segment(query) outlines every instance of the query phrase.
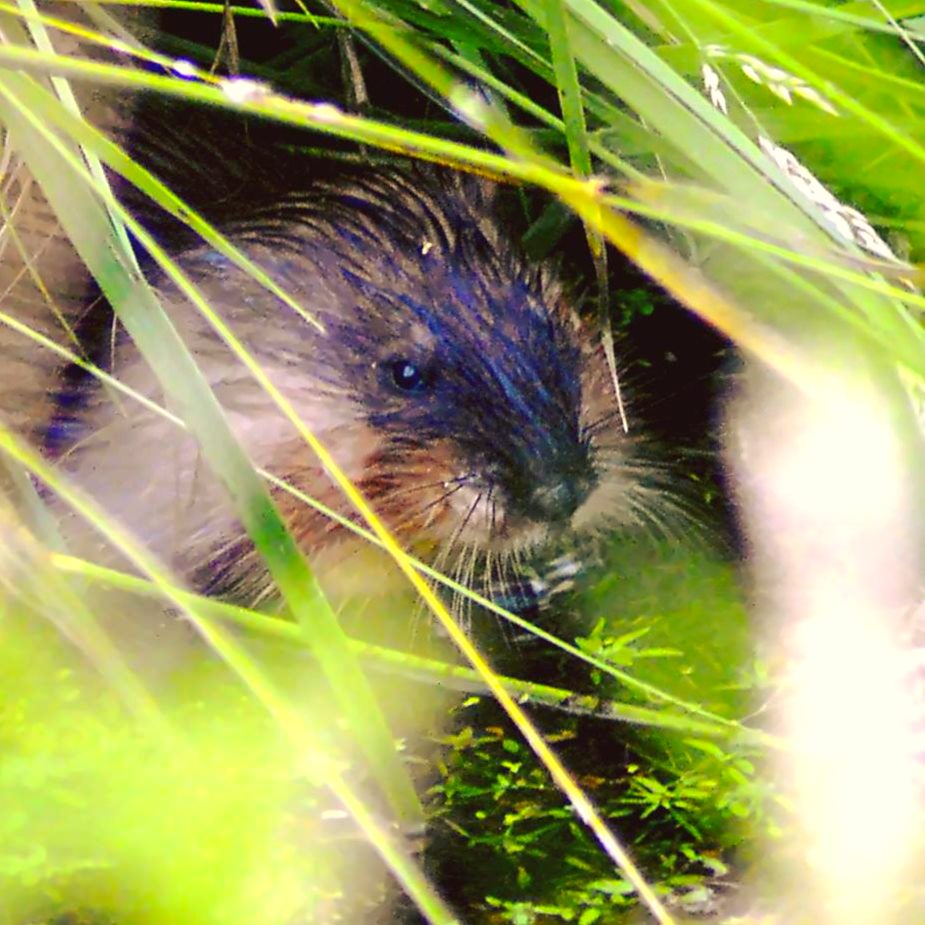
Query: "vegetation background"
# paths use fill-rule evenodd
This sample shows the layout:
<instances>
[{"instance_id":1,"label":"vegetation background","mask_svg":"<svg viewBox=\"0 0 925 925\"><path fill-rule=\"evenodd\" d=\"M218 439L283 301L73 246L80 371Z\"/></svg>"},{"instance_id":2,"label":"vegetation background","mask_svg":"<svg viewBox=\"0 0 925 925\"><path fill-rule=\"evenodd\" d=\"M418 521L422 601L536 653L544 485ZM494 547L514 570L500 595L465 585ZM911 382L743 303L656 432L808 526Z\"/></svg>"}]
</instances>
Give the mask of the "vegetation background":
<instances>
[{"instance_id":1,"label":"vegetation background","mask_svg":"<svg viewBox=\"0 0 925 925\"><path fill-rule=\"evenodd\" d=\"M792 802L769 757L784 747L761 720L781 681L772 656L748 626L736 561L742 554L716 469L717 398L734 366L728 342L811 392L828 345L849 343L914 382L925 376L917 283L923 243L921 3L528 0L506 3L441 0L238 6L190 2L33 4L0 2L0 122L5 126L3 363L42 382L63 354L86 364L74 323L88 291L72 282L89 274L173 392L210 465L234 488L246 524L277 582L281 612L257 613L195 597L45 462L15 426L43 412L29 408L0 431L9 501L0 506L0 685L0 922L233 923L395 919L529 923L631 921L641 902L657 920L776 913L786 921L823 921L806 882L794 887L766 858L805 860ZM418 589L445 629L418 651L402 646L415 602L374 600L360 613L335 614L269 502L264 481L238 449L136 266L128 234L169 274L171 248L194 234L227 251L205 177L282 156L335 175L339 162L414 157L480 171L510 184L510 228L536 260L558 255L568 276L585 279L585 307L631 344L643 415L673 459L680 517L615 540L526 632L547 638L511 647L485 627L468 641L426 585ZM101 586L120 592L106 607L129 615L155 598L193 623L213 652L157 685L137 669L99 618ZM111 574L65 554L28 472L78 510L126 552L138 575ZM160 160L162 178L197 208L191 211L143 166L158 119L183 157ZM894 888L909 922L918 910L914 876ZM864 216L890 245L873 254ZM422 855L409 841L427 819ZM140 208L153 237L130 216ZM468 657L459 665L447 637Z\"/></svg>"}]
</instances>

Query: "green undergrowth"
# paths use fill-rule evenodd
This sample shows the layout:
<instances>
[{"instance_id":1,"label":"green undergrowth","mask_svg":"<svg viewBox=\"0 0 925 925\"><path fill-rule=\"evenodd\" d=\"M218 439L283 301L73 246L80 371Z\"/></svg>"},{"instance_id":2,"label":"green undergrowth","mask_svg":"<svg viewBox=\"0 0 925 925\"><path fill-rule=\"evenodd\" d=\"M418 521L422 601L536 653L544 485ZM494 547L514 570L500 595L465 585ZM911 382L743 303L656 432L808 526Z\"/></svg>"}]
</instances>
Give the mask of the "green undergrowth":
<instances>
[{"instance_id":1,"label":"green undergrowth","mask_svg":"<svg viewBox=\"0 0 925 925\"><path fill-rule=\"evenodd\" d=\"M1 664L2 715L0 890L6 898L3 925L88 913L91 923L319 921L330 915L368 915L392 893L371 857L367 876L354 869L367 854L350 823L324 821L324 813L339 808L329 793L305 780L299 754L251 697L218 662L203 653L153 683L160 719L154 726L140 721L72 649L19 605L4 612ZM403 679L400 665L377 682L377 694L395 728L403 729L402 755L426 797L428 868L468 921L544 922L613 920L634 906L631 884L614 872L531 752L489 699L474 694L438 695L432 684ZM622 835L656 887L680 912L710 910L724 894L731 863L757 828L773 831L774 796L760 777L761 748L727 730L710 737L539 707L534 716L609 824ZM599 664L623 671L662 694L698 705L721 720L741 716L761 688L749 663L747 627L729 567L712 556L639 539L614 546L598 580L561 610L559 632ZM572 691L660 711L666 708L659 695L628 687L603 671L519 642L510 651L495 651L496 661L526 679L567 682ZM280 687L323 730L329 696L301 646L262 643L252 650ZM402 636L408 620L367 603L350 622L377 621L371 635ZM419 699L431 701L425 716L406 707ZM656 580L657 565L667 558L676 564ZM465 857L465 877L451 875ZM342 769L356 762L341 754Z\"/></svg>"},{"instance_id":2,"label":"green undergrowth","mask_svg":"<svg viewBox=\"0 0 925 925\"><path fill-rule=\"evenodd\" d=\"M611 825L621 834L662 895L681 914L702 914L722 908L756 837L780 837L780 799L762 775L765 749L728 729L726 736L712 737L616 722L602 716L539 712L538 721ZM518 659L529 676L567 674L572 689L662 709L665 696L696 704L719 720L743 717L767 695L765 673L752 652L751 635L736 578L727 561L707 551L637 536L614 543L600 569L604 576L577 597L557 628L564 636L570 626L580 650L652 686L642 692L593 667L566 658L554 665L526 646ZM438 864L450 866L461 856L467 857L471 874L457 885L467 908L479 909L479 915L515 923L616 921L634 906L632 886L612 870L529 752L490 703L473 697L457 708L453 734L443 740L449 751L441 760L441 776L430 792L436 803L435 824L450 833L439 841Z\"/></svg>"},{"instance_id":3,"label":"green undergrowth","mask_svg":"<svg viewBox=\"0 0 925 925\"><path fill-rule=\"evenodd\" d=\"M3 899L0 922L56 921L61 915L86 915L91 922L220 922L285 921L306 897L294 878L303 861L279 836L295 794L291 773L292 755L247 695L226 685L210 685L204 694L174 705L162 700L164 728L152 735L55 637L22 624L23 613L5 613L3 626L0 788L0 881Z\"/></svg>"}]
</instances>

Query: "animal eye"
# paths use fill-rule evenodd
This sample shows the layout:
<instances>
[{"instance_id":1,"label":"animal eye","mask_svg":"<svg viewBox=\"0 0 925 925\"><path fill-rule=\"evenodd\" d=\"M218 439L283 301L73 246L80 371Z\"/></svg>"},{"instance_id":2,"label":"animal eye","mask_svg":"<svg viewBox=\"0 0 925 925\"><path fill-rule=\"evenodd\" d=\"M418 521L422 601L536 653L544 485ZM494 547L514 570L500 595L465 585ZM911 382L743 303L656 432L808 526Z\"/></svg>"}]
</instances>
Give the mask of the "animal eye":
<instances>
[{"instance_id":1,"label":"animal eye","mask_svg":"<svg viewBox=\"0 0 925 925\"><path fill-rule=\"evenodd\" d=\"M389 368L392 384L398 389L404 392L421 392L429 385L425 369L411 360L402 358L391 362Z\"/></svg>"}]
</instances>

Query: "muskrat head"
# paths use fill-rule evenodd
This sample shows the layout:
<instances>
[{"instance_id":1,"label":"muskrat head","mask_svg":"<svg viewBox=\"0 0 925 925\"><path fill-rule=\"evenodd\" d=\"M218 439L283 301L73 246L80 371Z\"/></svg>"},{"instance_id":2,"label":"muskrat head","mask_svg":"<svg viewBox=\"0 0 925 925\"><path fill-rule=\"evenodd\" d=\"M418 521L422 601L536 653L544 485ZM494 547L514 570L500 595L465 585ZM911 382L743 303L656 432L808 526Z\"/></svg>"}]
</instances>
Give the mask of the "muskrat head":
<instances>
[{"instance_id":1,"label":"muskrat head","mask_svg":"<svg viewBox=\"0 0 925 925\"><path fill-rule=\"evenodd\" d=\"M486 546L516 542L547 528L566 525L597 482L590 445L581 432L580 350L571 324L551 312L522 282L492 287L470 267L434 266L432 291L413 296L353 279L363 304L359 310L375 315L375 341L358 358L353 386L362 397L368 423L382 436L363 483L380 506L418 522L420 529L443 539L457 532L462 540ZM358 332L343 327L334 334L339 343L351 342Z\"/></svg>"},{"instance_id":2,"label":"muskrat head","mask_svg":"<svg viewBox=\"0 0 925 925\"><path fill-rule=\"evenodd\" d=\"M450 556L506 563L560 530L638 519L648 500L617 411L609 368L549 270L527 265L501 235L485 185L434 174L373 173L354 180L311 185L311 195L291 197L229 229L231 238L324 325L322 334L220 253L201 245L181 253L178 261L407 549L440 565ZM82 389L78 410L67 409L75 440L59 457L87 489L140 531L159 554L208 590L246 599L268 592L268 576L215 481L203 469L195 440L147 409L121 414L102 389ZM167 281L158 286L170 314L252 459L274 476L347 517L358 517L265 391L228 353L208 324ZM278 486L274 495L298 543L313 557L335 563L352 550L347 530ZM114 368L133 390L163 402L158 382L127 337L118 337Z\"/></svg>"},{"instance_id":3,"label":"muskrat head","mask_svg":"<svg viewBox=\"0 0 925 925\"><path fill-rule=\"evenodd\" d=\"M623 479L612 464L621 437L610 378L601 354L591 347L552 273L527 266L486 221L487 205L458 185L440 189L393 176L339 192L340 208L325 207L323 215L337 214L320 240L281 234L279 243L291 245L295 262L309 259L318 272L312 303L328 332L316 340L313 365L336 401L348 398L374 439L356 481L387 523L415 548L458 544L485 552L519 551L574 523L585 525L608 506L615 513L615 479ZM321 210L316 197L310 211ZM294 266L286 276L298 279Z\"/></svg>"}]
</instances>

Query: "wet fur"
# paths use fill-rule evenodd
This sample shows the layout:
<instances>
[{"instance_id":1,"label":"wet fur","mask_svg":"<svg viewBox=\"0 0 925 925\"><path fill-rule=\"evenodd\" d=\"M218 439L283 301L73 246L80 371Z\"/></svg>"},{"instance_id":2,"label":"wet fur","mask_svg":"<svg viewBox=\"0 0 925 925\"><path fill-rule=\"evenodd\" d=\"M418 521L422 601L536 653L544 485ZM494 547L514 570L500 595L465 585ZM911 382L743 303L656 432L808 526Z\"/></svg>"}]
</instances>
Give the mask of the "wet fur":
<instances>
[{"instance_id":1,"label":"wet fur","mask_svg":"<svg viewBox=\"0 0 925 925\"><path fill-rule=\"evenodd\" d=\"M183 251L177 260L408 549L463 577L510 572L520 556L561 528L530 512L537 483L583 478L587 483L570 524L580 529L641 520L650 491L615 408L610 372L592 334L582 327L554 273L525 263L502 235L494 216L493 185L445 171L373 172L314 186L226 229L230 238L326 326L324 336L227 260L201 244ZM65 468L115 515L125 520L159 554L202 589L250 602L271 592L266 574L193 440L169 422L125 399L121 412L92 378L65 386L46 443ZM228 415L232 428L256 464L348 517L353 512L272 402L196 312L164 281L158 287L166 308ZM299 545L323 563L339 565L363 542L282 490L273 491ZM117 336L111 371L142 395L164 403L157 379L126 335ZM410 358L435 379L422 395L400 394L388 381L390 361ZM85 553L110 557L92 542L90 530L74 523L68 531Z\"/></svg>"}]
</instances>

